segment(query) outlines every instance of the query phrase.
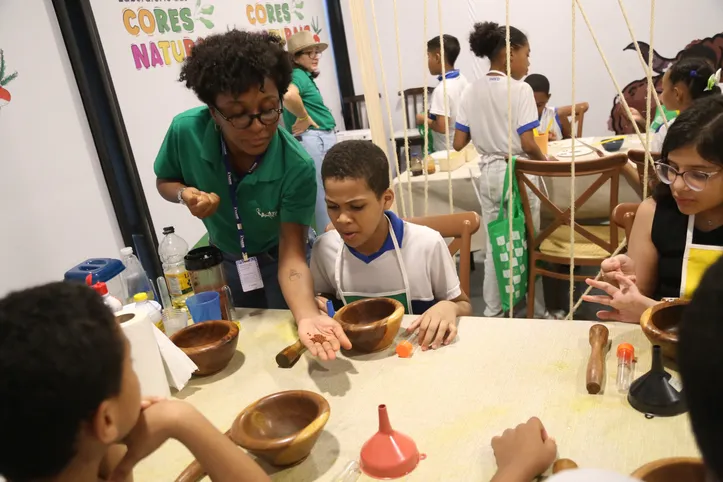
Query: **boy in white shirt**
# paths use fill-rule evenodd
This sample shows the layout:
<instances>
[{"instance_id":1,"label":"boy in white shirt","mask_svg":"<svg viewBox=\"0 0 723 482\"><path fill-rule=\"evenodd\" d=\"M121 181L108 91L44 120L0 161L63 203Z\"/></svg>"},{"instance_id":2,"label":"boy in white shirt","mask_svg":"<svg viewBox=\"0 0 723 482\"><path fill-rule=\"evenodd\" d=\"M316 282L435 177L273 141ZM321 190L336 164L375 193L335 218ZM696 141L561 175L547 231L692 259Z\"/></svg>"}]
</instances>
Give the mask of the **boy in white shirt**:
<instances>
[{"instance_id":1,"label":"boy in white shirt","mask_svg":"<svg viewBox=\"0 0 723 482\"><path fill-rule=\"evenodd\" d=\"M470 37L470 49L480 58L489 57L491 67L489 73L468 86L462 95L456 126L454 148L460 152L471 140L480 155L480 192L483 223L485 230L489 223L497 218L502 202L502 191L507 165L506 160L509 151L508 120L508 80L506 74L506 56L505 27L492 22L477 23ZM512 155L534 160L547 160L535 141L533 131L540 126L532 88L520 80L528 73L530 48L526 35L518 29L511 26L511 75L512 131L511 147ZM485 305L484 317L503 316L502 307L490 241L488 236L484 264L485 268L483 290ZM535 318L547 317L541 280L536 284L535 309ZM535 229L539 231L540 199L528 190Z\"/></svg>"},{"instance_id":2,"label":"boy in white shirt","mask_svg":"<svg viewBox=\"0 0 723 482\"><path fill-rule=\"evenodd\" d=\"M467 295L461 291L455 265L446 243L439 233L427 227L405 222L389 210L394 200L394 192L390 189L388 160L380 148L369 141L347 141L335 145L327 154L321 167L321 177L324 184L328 212L335 229L320 236L314 243L311 258L311 271L316 292L346 304L359 299L378 297L394 298L404 304L406 314L422 315L406 330L411 334L419 327L419 343L423 350L450 344L457 334L456 317L471 315L471 307Z\"/></svg>"},{"instance_id":3,"label":"boy in white shirt","mask_svg":"<svg viewBox=\"0 0 723 482\"><path fill-rule=\"evenodd\" d=\"M454 66L460 52L460 44L457 38L450 35L444 35L444 59L442 59L441 44L442 40L439 36L432 39L427 43L428 53L428 67L431 75L437 76L440 83L434 90L430 100L429 114L426 120L422 113L417 115L417 124L421 125L426 121L432 133L434 151L443 151L447 145L446 126L445 118L449 118L449 151L454 140L456 119L459 108L459 103L462 93L469 83L465 77ZM445 79L446 87L447 108L445 108Z\"/></svg>"},{"instance_id":4,"label":"boy in white shirt","mask_svg":"<svg viewBox=\"0 0 723 482\"><path fill-rule=\"evenodd\" d=\"M544 75L538 74L531 74L525 78L525 82L532 88L539 118L540 126L538 130L541 134L548 131L549 125L549 141L561 140L565 138L571 137L569 126L564 126L558 114L557 108L548 106L549 101L551 97L549 80Z\"/></svg>"}]
</instances>

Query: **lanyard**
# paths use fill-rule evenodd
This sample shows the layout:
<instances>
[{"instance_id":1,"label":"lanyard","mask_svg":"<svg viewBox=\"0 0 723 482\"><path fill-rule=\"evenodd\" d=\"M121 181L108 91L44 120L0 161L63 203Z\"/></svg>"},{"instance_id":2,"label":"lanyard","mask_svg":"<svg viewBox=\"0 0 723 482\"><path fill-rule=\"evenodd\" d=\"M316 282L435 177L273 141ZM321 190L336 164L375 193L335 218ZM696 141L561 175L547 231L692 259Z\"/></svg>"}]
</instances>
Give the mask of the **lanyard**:
<instances>
[{"instance_id":1,"label":"lanyard","mask_svg":"<svg viewBox=\"0 0 723 482\"><path fill-rule=\"evenodd\" d=\"M223 161L226 169L229 192L234 212L240 243L241 250L244 261L249 259L245 243L245 236L243 226L238 207L237 193L236 193L238 185L245 176L254 172L260 163L261 159L261 155L257 158L247 172L242 175L238 181L234 180L234 178L228 157L228 153L225 141L222 136L221 141L221 148Z\"/></svg>"}]
</instances>

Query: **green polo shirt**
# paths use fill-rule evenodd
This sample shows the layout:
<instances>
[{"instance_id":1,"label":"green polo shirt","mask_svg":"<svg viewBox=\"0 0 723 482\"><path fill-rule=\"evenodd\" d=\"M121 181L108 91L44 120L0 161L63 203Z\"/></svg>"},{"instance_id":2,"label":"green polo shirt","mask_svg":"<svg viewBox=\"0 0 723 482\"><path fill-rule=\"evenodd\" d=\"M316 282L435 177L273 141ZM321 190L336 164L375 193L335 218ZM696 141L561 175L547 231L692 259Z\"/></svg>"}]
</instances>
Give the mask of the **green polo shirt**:
<instances>
[{"instance_id":1,"label":"green polo shirt","mask_svg":"<svg viewBox=\"0 0 723 482\"><path fill-rule=\"evenodd\" d=\"M328 131L333 130L336 126L335 120L329 109L325 106L320 92L311 74L300 68L294 68L292 76L292 82L298 89L304 105L308 113L318 126L318 130ZM285 125L289 131L298 118L285 108L284 113L284 121Z\"/></svg>"},{"instance_id":2,"label":"green polo shirt","mask_svg":"<svg viewBox=\"0 0 723 482\"><path fill-rule=\"evenodd\" d=\"M248 253L255 254L267 251L279 243L280 223L292 223L310 225L314 215L317 185L314 162L292 135L283 129L277 129L261 162L256 170L242 179L236 190L240 216L244 227L246 245ZM157 177L163 179L178 180L202 191L219 195L221 201L217 213L203 220L212 242L224 252L235 254L242 253L220 145L220 132L215 129L215 124L206 106L188 110L176 116L172 122L155 161L154 170Z\"/></svg>"}]
</instances>

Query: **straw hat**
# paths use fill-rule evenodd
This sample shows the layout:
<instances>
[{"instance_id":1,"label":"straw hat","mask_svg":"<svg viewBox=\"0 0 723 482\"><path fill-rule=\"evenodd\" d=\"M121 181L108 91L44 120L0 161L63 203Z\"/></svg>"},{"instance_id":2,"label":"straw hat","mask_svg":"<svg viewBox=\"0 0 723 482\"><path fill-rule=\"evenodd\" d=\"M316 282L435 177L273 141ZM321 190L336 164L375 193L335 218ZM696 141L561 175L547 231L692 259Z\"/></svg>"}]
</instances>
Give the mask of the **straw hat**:
<instances>
[{"instance_id":1,"label":"straw hat","mask_svg":"<svg viewBox=\"0 0 723 482\"><path fill-rule=\"evenodd\" d=\"M328 44L314 41L314 35L309 31L305 30L301 30L287 39L288 53L295 54L310 47L316 47L321 53L328 48Z\"/></svg>"}]
</instances>

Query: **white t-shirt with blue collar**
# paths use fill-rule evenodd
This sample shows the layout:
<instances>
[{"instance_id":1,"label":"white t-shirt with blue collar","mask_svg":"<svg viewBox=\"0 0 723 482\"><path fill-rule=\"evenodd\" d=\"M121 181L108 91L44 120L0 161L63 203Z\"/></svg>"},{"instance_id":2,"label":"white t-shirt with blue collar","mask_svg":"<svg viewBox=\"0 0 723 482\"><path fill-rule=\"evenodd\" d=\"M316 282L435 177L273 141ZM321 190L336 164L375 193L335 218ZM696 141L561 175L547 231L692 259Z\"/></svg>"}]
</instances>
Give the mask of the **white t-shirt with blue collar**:
<instances>
[{"instance_id":1,"label":"white t-shirt with blue collar","mask_svg":"<svg viewBox=\"0 0 723 482\"><path fill-rule=\"evenodd\" d=\"M557 108L548 106L546 106L539 120L540 124L539 131L542 134L548 130L548 125L551 133L555 134L555 140L562 140L563 138L561 121L558 114Z\"/></svg>"},{"instance_id":2,"label":"white t-shirt with blue collar","mask_svg":"<svg viewBox=\"0 0 723 482\"><path fill-rule=\"evenodd\" d=\"M455 263L450 253L446 242L438 232L428 227L410 223L402 220L390 211L385 212L390 221L400 247L403 262L408 276L413 315L420 315L439 301L456 299L462 294ZM404 289L404 282L390 233L381 249L372 255L366 256L347 246L342 253L341 283L345 292L380 293L387 293ZM338 295L338 287L335 280L335 268L337 255L344 246L344 241L335 229L326 233L317 238L313 246L311 260L311 270L315 292Z\"/></svg>"},{"instance_id":3,"label":"white t-shirt with blue collar","mask_svg":"<svg viewBox=\"0 0 723 482\"><path fill-rule=\"evenodd\" d=\"M446 89L449 111L445 110L445 90L442 76L437 77L440 83L434 90L431 97L429 115L430 119L435 120L437 116L442 116L449 117L449 135L450 145L453 143L455 134L455 125L459 109L459 105L462 94L465 89L469 84L466 78L457 70L453 70L445 73L446 83ZM432 131L435 152L436 151L443 151L446 144L446 134Z\"/></svg>"}]
</instances>

